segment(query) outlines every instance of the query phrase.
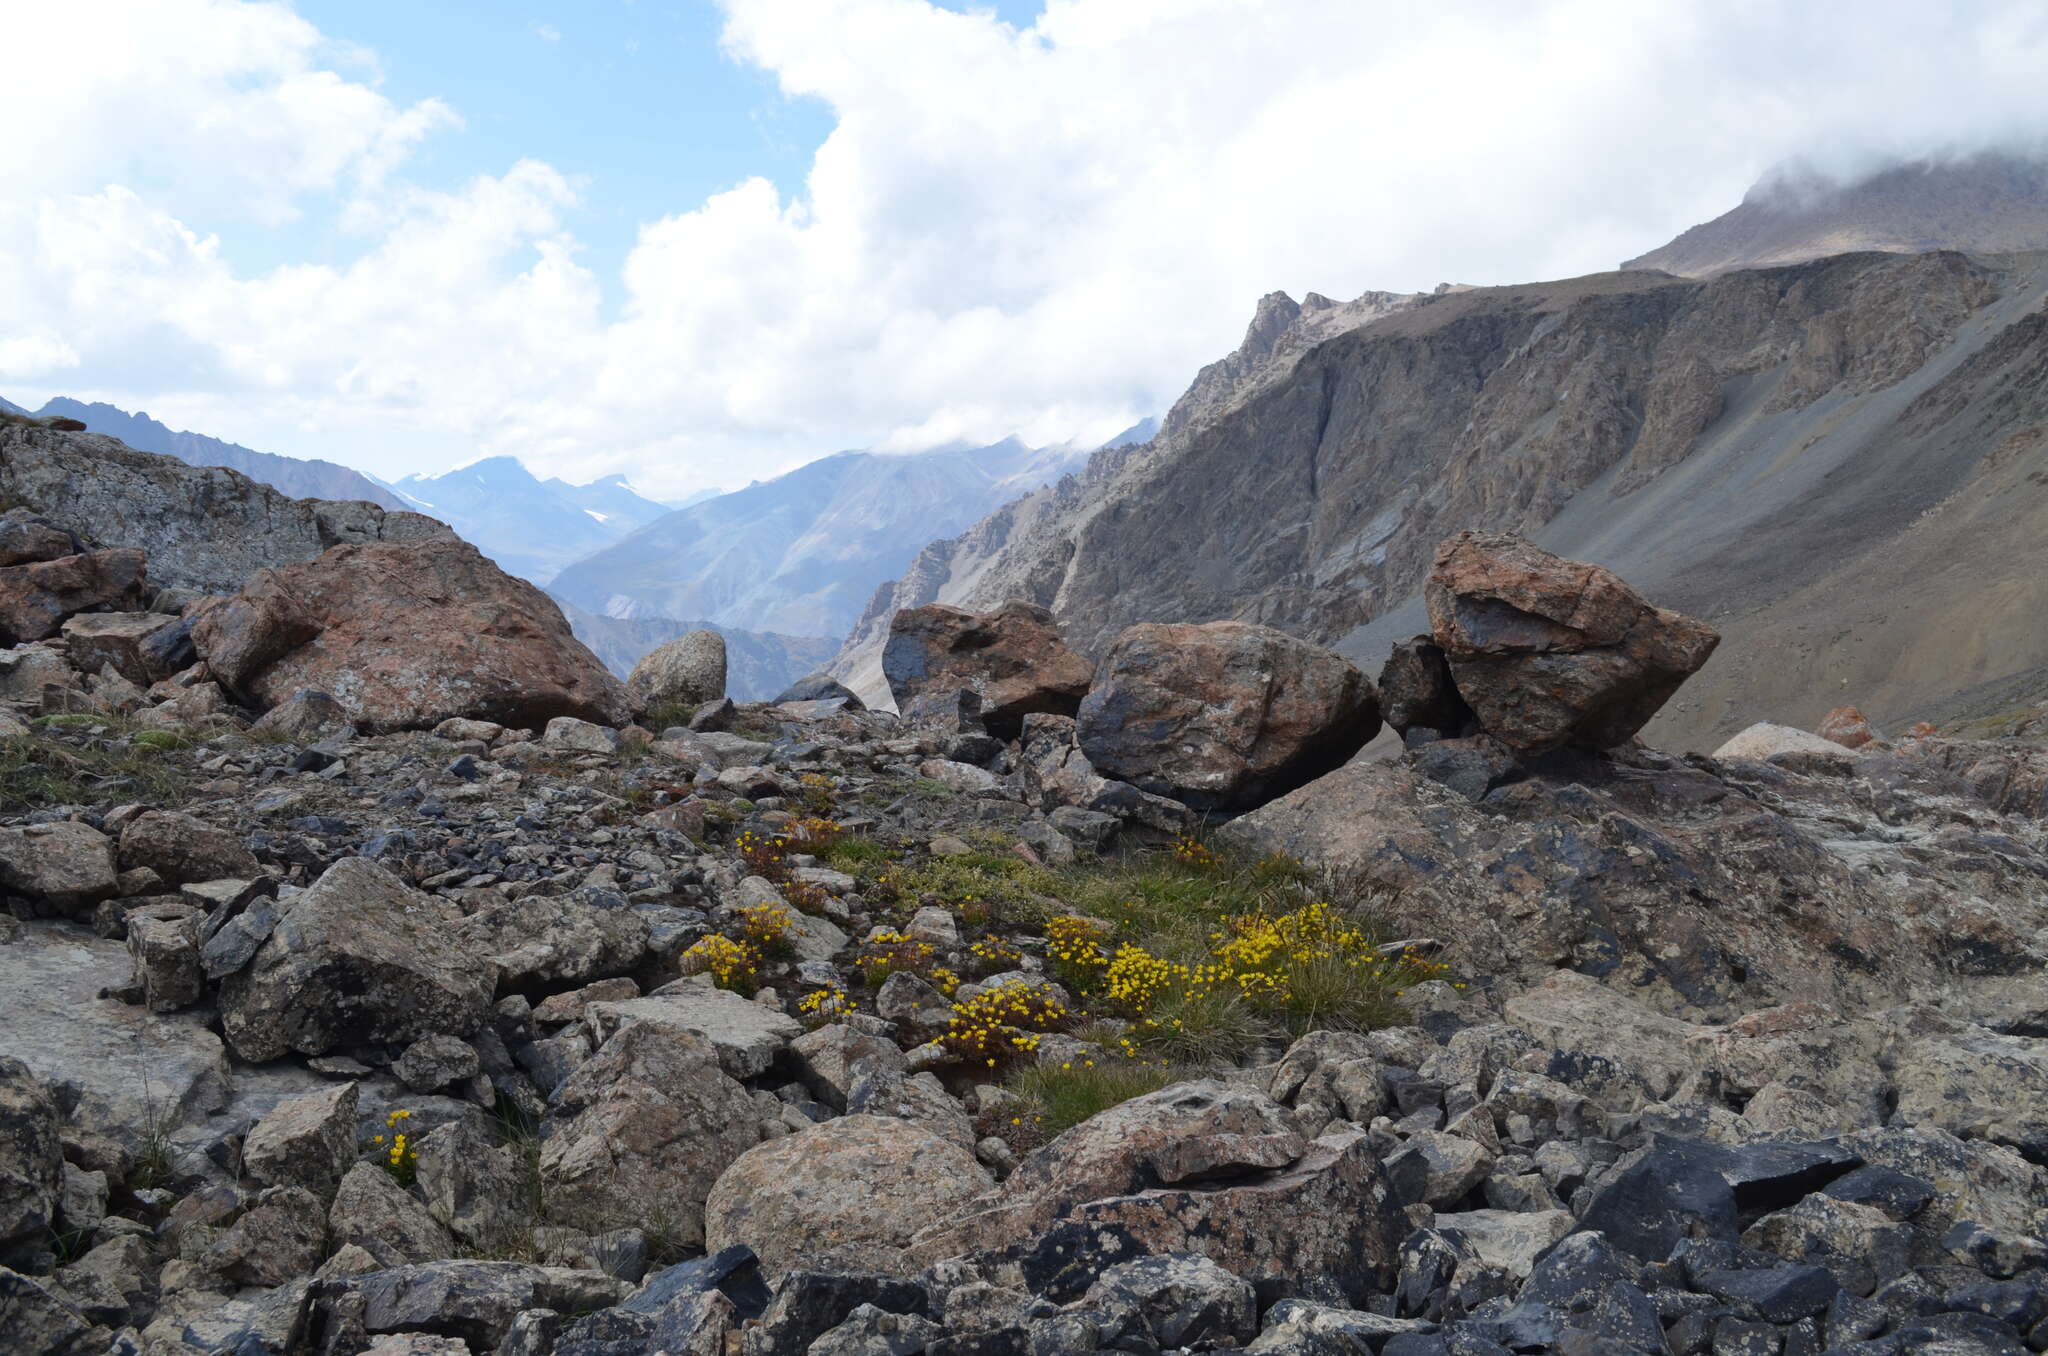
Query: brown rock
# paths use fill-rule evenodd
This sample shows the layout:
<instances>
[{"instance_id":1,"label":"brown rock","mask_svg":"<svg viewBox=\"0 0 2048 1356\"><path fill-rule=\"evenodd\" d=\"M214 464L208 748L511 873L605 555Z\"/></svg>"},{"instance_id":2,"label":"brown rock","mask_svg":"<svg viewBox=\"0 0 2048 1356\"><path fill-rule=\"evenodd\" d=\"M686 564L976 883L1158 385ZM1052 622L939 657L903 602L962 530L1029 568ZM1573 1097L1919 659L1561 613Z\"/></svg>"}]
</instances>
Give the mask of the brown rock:
<instances>
[{"instance_id":1,"label":"brown rock","mask_svg":"<svg viewBox=\"0 0 2048 1356\"><path fill-rule=\"evenodd\" d=\"M1821 721L1817 731L1820 736L1845 748L1858 749L1882 738L1858 707L1851 705L1832 709Z\"/></svg>"},{"instance_id":2,"label":"brown rock","mask_svg":"<svg viewBox=\"0 0 2048 1356\"><path fill-rule=\"evenodd\" d=\"M250 1176L268 1185L302 1187L324 1198L331 1195L357 1156L356 1120L359 1101L358 1084L349 1081L280 1102L257 1123L246 1138L242 1158Z\"/></svg>"},{"instance_id":3,"label":"brown rock","mask_svg":"<svg viewBox=\"0 0 2048 1356\"><path fill-rule=\"evenodd\" d=\"M251 734L276 736L298 743L311 743L351 729L348 713L334 698L321 690L301 689L275 705L251 726Z\"/></svg>"},{"instance_id":4,"label":"brown rock","mask_svg":"<svg viewBox=\"0 0 2048 1356\"><path fill-rule=\"evenodd\" d=\"M1100 681L1079 708L1077 743L1098 772L1203 808L1247 809L1295 788L1341 765L1378 732L1380 720L1375 688L1354 666L1333 653L1270 628L1236 621L1197 625L1142 624L1125 629L1103 661Z\"/></svg>"},{"instance_id":5,"label":"brown rock","mask_svg":"<svg viewBox=\"0 0 2048 1356\"><path fill-rule=\"evenodd\" d=\"M854 1115L834 1119L750 1150L721 1175L705 1207L707 1250L715 1251L741 1242L754 1249L767 1273L777 1277L794 1267L828 1265L907 1277L920 1269L905 1252L914 1234L936 1219L945 1218L991 1188L993 1181L968 1150L913 1122L884 1116Z\"/></svg>"},{"instance_id":6,"label":"brown rock","mask_svg":"<svg viewBox=\"0 0 2048 1356\"><path fill-rule=\"evenodd\" d=\"M116 894L119 885L113 842L84 823L61 823L0 828L0 888L47 902L60 912L90 911L91 906Z\"/></svg>"},{"instance_id":7,"label":"brown rock","mask_svg":"<svg viewBox=\"0 0 2048 1356\"><path fill-rule=\"evenodd\" d=\"M1444 649L1460 695L1472 706L1486 731L1523 754L1569 746L1599 750L1627 742L1713 653L1719 634L1700 621L1652 606L1610 570L1553 556L1514 534L1466 531L1440 545L1425 590L1435 641Z\"/></svg>"},{"instance_id":8,"label":"brown rock","mask_svg":"<svg viewBox=\"0 0 2048 1356\"><path fill-rule=\"evenodd\" d=\"M159 663L160 647L149 644L159 633L180 623L178 616L151 612L82 613L67 620L62 628L73 666L83 672L98 672L104 664L111 665L121 676L143 688L170 675Z\"/></svg>"},{"instance_id":9,"label":"brown rock","mask_svg":"<svg viewBox=\"0 0 2048 1356\"><path fill-rule=\"evenodd\" d=\"M136 550L114 550L88 553L0 568L0 644L11 645L56 636L67 617L95 609L138 611L143 603L146 573L144 553Z\"/></svg>"},{"instance_id":10,"label":"brown rock","mask_svg":"<svg viewBox=\"0 0 2048 1356\"><path fill-rule=\"evenodd\" d=\"M982 701L981 714L991 733L1002 739L1016 738L1024 716L1031 713L1075 714L1092 681L1092 666L1063 643L1049 611L1033 604L1014 599L989 614L975 614L938 603L899 611L893 618L882 661L884 675L900 708L922 694L962 689L974 692Z\"/></svg>"},{"instance_id":11,"label":"brown rock","mask_svg":"<svg viewBox=\"0 0 2048 1356\"><path fill-rule=\"evenodd\" d=\"M451 717L482 719L516 727L541 728L557 716L571 716L610 726L624 725L629 717L627 692L573 636L556 605L534 586L505 574L466 542L438 537L411 543L376 543L335 547L316 560L261 572L239 596L209 605L194 621L193 641L218 678L267 706L306 687L330 693L366 733L432 727Z\"/></svg>"},{"instance_id":12,"label":"brown rock","mask_svg":"<svg viewBox=\"0 0 2048 1356\"><path fill-rule=\"evenodd\" d=\"M81 546L68 532L25 516L26 510L19 510L0 518L0 568L54 560L80 553Z\"/></svg>"},{"instance_id":13,"label":"brown rock","mask_svg":"<svg viewBox=\"0 0 2048 1356\"><path fill-rule=\"evenodd\" d=\"M627 685L636 702L645 707L670 703L694 706L724 698L727 678L727 649L724 637L714 630L700 629L661 645L635 663Z\"/></svg>"},{"instance_id":14,"label":"brown rock","mask_svg":"<svg viewBox=\"0 0 2048 1356\"><path fill-rule=\"evenodd\" d=\"M964 1253L1017 1264L1032 1291L1059 1300L1079 1297L1106 1267L1141 1255L1198 1254L1249 1280L1266 1303L1284 1294L1357 1305L1385 1286L1394 1273L1398 1242L1406 1231L1365 1133L1353 1127L1309 1142L1292 1128L1287 1110L1260 1094L1205 1081L1175 1085L1099 1114L1030 1155L976 1213L934 1223L917 1237L910 1256L925 1263Z\"/></svg>"},{"instance_id":15,"label":"brown rock","mask_svg":"<svg viewBox=\"0 0 2048 1356\"><path fill-rule=\"evenodd\" d=\"M235 834L178 811L150 810L134 818L123 829L119 846L119 865L125 870L141 867L153 870L164 883L173 886L225 879L249 880L263 872L259 863Z\"/></svg>"},{"instance_id":16,"label":"brown rock","mask_svg":"<svg viewBox=\"0 0 2048 1356\"><path fill-rule=\"evenodd\" d=\"M758 1141L758 1112L745 1089L721 1070L718 1052L709 1040L689 1031L645 1021L624 1026L572 1074L555 1095L538 1169L557 1216L590 1231L663 1222L692 1246L703 1238L705 1199L723 1171Z\"/></svg>"}]
</instances>

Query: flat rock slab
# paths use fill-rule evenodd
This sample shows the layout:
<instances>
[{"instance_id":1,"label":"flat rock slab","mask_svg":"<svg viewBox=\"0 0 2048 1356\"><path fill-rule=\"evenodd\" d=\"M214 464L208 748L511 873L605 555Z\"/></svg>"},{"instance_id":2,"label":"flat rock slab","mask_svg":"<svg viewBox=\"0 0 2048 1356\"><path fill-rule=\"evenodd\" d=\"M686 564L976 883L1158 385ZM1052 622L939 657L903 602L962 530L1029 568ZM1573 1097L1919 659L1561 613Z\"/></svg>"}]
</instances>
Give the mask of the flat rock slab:
<instances>
[{"instance_id":1,"label":"flat rock slab","mask_svg":"<svg viewBox=\"0 0 2048 1356\"><path fill-rule=\"evenodd\" d=\"M229 1095L229 1069L222 1043L196 1014L157 1015L98 994L128 981L133 967L125 943L97 938L76 925L24 923L21 939L0 949L0 1050L23 1060L40 1077L57 1089L61 1106L77 1105L73 1122L103 1132L133 1147L150 1116L151 1103L175 1123L196 1120L225 1106Z\"/></svg>"},{"instance_id":2,"label":"flat rock slab","mask_svg":"<svg viewBox=\"0 0 2048 1356\"><path fill-rule=\"evenodd\" d=\"M723 1071L738 1080L763 1074L787 1045L804 1032L801 1024L780 1011L722 990L704 989L694 992L676 992L614 1002L590 1003L583 1014L594 1040L600 1044L622 1027L633 1022L643 1021L697 1033L714 1045Z\"/></svg>"}]
</instances>

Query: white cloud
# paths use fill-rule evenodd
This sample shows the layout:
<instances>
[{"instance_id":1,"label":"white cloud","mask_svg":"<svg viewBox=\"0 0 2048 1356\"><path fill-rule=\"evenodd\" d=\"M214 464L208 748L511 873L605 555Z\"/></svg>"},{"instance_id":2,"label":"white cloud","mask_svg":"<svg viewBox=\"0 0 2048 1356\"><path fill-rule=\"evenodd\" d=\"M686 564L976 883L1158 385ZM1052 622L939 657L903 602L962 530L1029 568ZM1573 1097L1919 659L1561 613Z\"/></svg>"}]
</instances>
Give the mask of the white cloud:
<instances>
[{"instance_id":1,"label":"white cloud","mask_svg":"<svg viewBox=\"0 0 2048 1356\"><path fill-rule=\"evenodd\" d=\"M93 63L25 63L49 138L1 135L0 286L23 301L0 316L0 385L75 380L109 396L143 390L199 427L276 429L275 450L339 453L382 473L415 469L422 445L518 452L542 471L579 478L624 469L658 495L765 474L839 446L1108 433L1172 400L1197 367L1235 343L1256 296L1275 287L1331 293L1556 276L1604 268L1726 208L1769 165L1799 154L1836 171L1891 155L2039 135L2048 123L2048 15L2028 0L1935 7L1886 0L1846 16L1792 1L1648 6L1609 0L1419 7L1281 0L1053 0L1030 31L912 0L726 0L728 51L831 107L837 122L795 198L753 179L641 227L612 313L563 224L577 167L530 163L434 192L403 182L405 155L454 114L433 101L404 109L377 92L374 67L282 8L214 0L150 0L150 4L42 7L27 41L41 51L94 49ZM250 272L205 231L227 212L273 221L323 202L369 242L354 262Z\"/></svg>"},{"instance_id":2,"label":"white cloud","mask_svg":"<svg viewBox=\"0 0 2048 1356\"><path fill-rule=\"evenodd\" d=\"M561 31L553 24L543 22L533 25L532 32L544 41L551 43L560 43L562 36Z\"/></svg>"}]
</instances>

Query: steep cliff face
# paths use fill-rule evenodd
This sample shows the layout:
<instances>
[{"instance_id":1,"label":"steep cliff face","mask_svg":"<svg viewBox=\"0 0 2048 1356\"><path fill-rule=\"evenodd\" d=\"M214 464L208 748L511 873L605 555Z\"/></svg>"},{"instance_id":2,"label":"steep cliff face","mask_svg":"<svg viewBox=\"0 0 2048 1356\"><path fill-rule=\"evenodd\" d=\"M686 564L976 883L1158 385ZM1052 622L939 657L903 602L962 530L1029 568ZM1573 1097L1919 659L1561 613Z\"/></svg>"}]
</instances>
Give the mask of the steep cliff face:
<instances>
[{"instance_id":1,"label":"steep cliff face","mask_svg":"<svg viewBox=\"0 0 2048 1356\"><path fill-rule=\"evenodd\" d=\"M1887 614L1871 645L1917 643L1960 609L2005 640L1980 662L1940 664L1917 676L1829 670L1831 690L1818 692L1812 671L1766 658L1788 627L1825 628L1826 581L1868 562L1889 564L1921 518L1961 491L2003 502L1979 477L1988 455L2014 438L2006 477L2040 471L2041 449L2023 435L2048 416L2048 390L2023 378L2040 349L2043 258L1861 254L1692 282L1657 273L1623 273L1430 297L1313 346L1283 373L1169 449L1163 439L930 549L907 584L940 600L975 608L1020 595L1054 608L1072 644L1094 652L1132 621L1241 618L1274 624L1374 662L1389 642L1422 627L1413 596L1437 541L1464 527L1520 530L1560 553L1613 566L1662 602L1711 619L1731 634L1685 710L1670 711L1650 734L1686 744L1762 714L1812 720L1849 687L1873 714L1898 714L2048 661L2048 637L2025 619L2039 594L2023 561L1987 560L1984 573L1933 572L1899 595L1865 602ZM1918 524L1932 561L1978 531L1962 513L1948 529ZM850 648L838 670L862 679L862 655Z\"/></svg>"}]
</instances>

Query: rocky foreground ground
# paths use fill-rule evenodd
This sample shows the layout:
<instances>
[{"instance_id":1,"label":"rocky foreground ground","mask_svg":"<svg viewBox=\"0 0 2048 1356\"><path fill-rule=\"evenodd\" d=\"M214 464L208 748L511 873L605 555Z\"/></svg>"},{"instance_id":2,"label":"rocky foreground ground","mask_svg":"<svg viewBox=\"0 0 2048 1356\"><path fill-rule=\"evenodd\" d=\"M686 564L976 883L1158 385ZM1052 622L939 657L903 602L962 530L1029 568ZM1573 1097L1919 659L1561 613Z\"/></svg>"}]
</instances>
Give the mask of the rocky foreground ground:
<instances>
[{"instance_id":1,"label":"rocky foreground ground","mask_svg":"<svg viewBox=\"0 0 2048 1356\"><path fill-rule=\"evenodd\" d=\"M1310 1354L2004 1352L2048 1350L2048 781L2047 712L2016 711L1996 737L1883 733L1845 712L1823 736L1764 725L1712 758L1664 756L1630 736L1714 649L1711 630L1650 605L1606 572L1470 533L1439 551L1430 631L1372 680L1330 653L1258 626L1132 627L1095 666L1070 655L1039 608L899 613L884 662L903 714L872 713L822 680L758 706L725 702L715 637L678 640L622 686L568 639L553 608L449 538L349 541L260 572L238 593L166 597L149 586L146 553L85 541L52 513L17 509L0 527L0 1085L0 1350L75 1353L959 1354L1208 1351ZM1388 724L1402 746L1353 757Z\"/></svg>"}]
</instances>

